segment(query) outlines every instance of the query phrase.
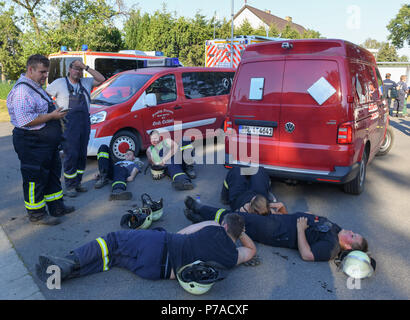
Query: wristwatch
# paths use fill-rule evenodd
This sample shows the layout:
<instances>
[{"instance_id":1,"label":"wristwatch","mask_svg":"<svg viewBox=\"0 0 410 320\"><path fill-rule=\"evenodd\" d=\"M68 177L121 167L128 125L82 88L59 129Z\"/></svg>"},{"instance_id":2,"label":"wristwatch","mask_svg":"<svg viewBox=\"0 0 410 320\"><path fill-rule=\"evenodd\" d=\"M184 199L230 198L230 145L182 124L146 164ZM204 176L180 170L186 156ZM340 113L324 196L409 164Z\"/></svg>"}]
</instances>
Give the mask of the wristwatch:
<instances>
[{"instance_id":1,"label":"wristwatch","mask_svg":"<svg viewBox=\"0 0 410 320\"><path fill-rule=\"evenodd\" d=\"M88 71L89 67L88 64L85 69L85 71Z\"/></svg>"}]
</instances>

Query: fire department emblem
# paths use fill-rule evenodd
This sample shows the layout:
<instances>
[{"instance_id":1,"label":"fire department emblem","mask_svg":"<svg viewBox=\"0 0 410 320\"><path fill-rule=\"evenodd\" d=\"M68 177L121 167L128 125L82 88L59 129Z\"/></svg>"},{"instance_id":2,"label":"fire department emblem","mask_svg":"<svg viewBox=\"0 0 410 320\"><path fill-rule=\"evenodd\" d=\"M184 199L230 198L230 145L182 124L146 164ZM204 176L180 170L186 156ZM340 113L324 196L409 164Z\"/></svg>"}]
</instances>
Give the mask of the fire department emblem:
<instances>
[{"instance_id":1,"label":"fire department emblem","mask_svg":"<svg viewBox=\"0 0 410 320\"><path fill-rule=\"evenodd\" d=\"M290 122L287 122L285 125L285 130L290 133L292 133L294 131L295 127L294 123Z\"/></svg>"}]
</instances>

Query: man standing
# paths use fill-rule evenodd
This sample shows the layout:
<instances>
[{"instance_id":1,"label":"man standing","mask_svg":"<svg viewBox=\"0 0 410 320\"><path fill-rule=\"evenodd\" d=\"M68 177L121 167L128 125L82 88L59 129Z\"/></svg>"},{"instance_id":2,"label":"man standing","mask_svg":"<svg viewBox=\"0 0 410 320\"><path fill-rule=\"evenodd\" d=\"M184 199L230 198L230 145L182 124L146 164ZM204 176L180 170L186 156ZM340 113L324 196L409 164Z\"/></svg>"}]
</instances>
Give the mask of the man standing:
<instances>
[{"instance_id":1,"label":"man standing","mask_svg":"<svg viewBox=\"0 0 410 320\"><path fill-rule=\"evenodd\" d=\"M392 103L392 99L397 97L395 96L397 95L393 94L393 90L396 90L396 83L389 78L391 78L391 74L389 73L387 73L385 77L387 78L383 81L383 97L386 98L387 104L390 111L390 114L392 114L391 108L392 109L393 108Z\"/></svg>"},{"instance_id":2,"label":"man standing","mask_svg":"<svg viewBox=\"0 0 410 320\"><path fill-rule=\"evenodd\" d=\"M90 68L79 60L75 60L70 63L68 77L61 78L57 79L47 87L46 91L52 96L56 98L57 105L68 111L65 121L65 126L63 136L64 164L64 173L66 189L66 195L70 197L75 197L78 192L84 192L88 190L80 185L86 164L87 150L90 132L90 117L89 113L90 101L90 94L93 87L102 83L106 78L98 72ZM83 69L91 74L94 78L83 78Z\"/></svg>"},{"instance_id":3,"label":"man standing","mask_svg":"<svg viewBox=\"0 0 410 320\"><path fill-rule=\"evenodd\" d=\"M67 113L60 108L56 109L54 103L42 88L48 75L49 61L46 57L37 54L29 57L27 62L25 74L21 75L7 97L7 105L12 124L16 127L13 130L13 145L21 164L21 172L23 180L23 188L25 204L29 219L33 224L54 225L61 223L58 217L74 211L74 207L66 207L63 202L63 194L60 181L61 169L61 161L59 156L58 147L61 142L62 131L60 121ZM45 208L46 203L50 214L48 215Z\"/></svg>"},{"instance_id":4,"label":"man standing","mask_svg":"<svg viewBox=\"0 0 410 320\"><path fill-rule=\"evenodd\" d=\"M397 84L397 89L398 97L397 95L398 105L397 116L399 117L403 117L407 114L406 101L407 94L408 90L408 87L406 82L407 80L407 76L403 74L400 78L400 80Z\"/></svg>"}]
</instances>

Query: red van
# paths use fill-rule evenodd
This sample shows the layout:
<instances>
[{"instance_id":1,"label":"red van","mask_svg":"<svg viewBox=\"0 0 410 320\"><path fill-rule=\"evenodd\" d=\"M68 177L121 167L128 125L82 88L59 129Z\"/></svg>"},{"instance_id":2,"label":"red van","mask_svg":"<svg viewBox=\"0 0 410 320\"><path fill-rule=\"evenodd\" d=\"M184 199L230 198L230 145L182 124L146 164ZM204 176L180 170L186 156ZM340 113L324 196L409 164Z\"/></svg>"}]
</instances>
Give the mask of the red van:
<instances>
[{"instance_id":1,"label":"red van","mask_svg":"<svg viewBox=\"0 0 410 320\"><path fill-rule=\"evenodd\" d=\"M225 126L226 137L226 164L248 166L263 166L276 178L293 181L299 180L342 184L346 193L359 194L363 191L367 164L378 154L385 154L391 149L392 133L388 128L388 109L381 96L380 89L382 82L374 57L370 52L352 43L343 40L321 39L308 40L288 40L276 42L268 42L248 46L244 52L234 80ZM249 155L252 146L258 150ZM241 151L241 145L246 147L248 151Z\"/></svg>"},{"instance_id":2,"label":"red van","mask_svg":"<svg viewBox=\"0 0 410 320\"><path fill-rule=\"evenodd\" d=\"M167 131L172 135L173 131L182 129L182 135L187 129L196 128L204 138L207 129L222 129L226 114L228 99L234 76L234 69L228 68L172 67L156 67L125 71L114 76L97 88L91 95L91 130L88 151L89 156L96 155L101 144L108 144L116 160L123 159L126 151L131 148L138 152L150 145L149 134L152 130ZM182 125L174 126L174 122L182 122Z\"/></svg>"}]
</instances>

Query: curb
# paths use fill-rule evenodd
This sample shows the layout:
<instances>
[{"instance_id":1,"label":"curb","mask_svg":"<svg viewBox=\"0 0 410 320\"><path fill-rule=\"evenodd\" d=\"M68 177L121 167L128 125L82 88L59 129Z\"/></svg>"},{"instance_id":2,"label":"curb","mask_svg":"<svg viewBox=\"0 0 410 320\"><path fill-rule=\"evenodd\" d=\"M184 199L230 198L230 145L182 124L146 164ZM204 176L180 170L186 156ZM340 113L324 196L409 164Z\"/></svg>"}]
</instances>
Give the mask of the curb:
<instances>
[{"instance_id":1,"label":"curb","mask_svg":"<svg viewBox=\"0 0 410 320\"><path fill-rule=\"evenodd\" d=\"M0 289L0 300L45 300L45 298L37 285L34 281L30 273L17 253L9 239L4 231L3 227L0 224Z\"/></svg>"}]
</instances>

